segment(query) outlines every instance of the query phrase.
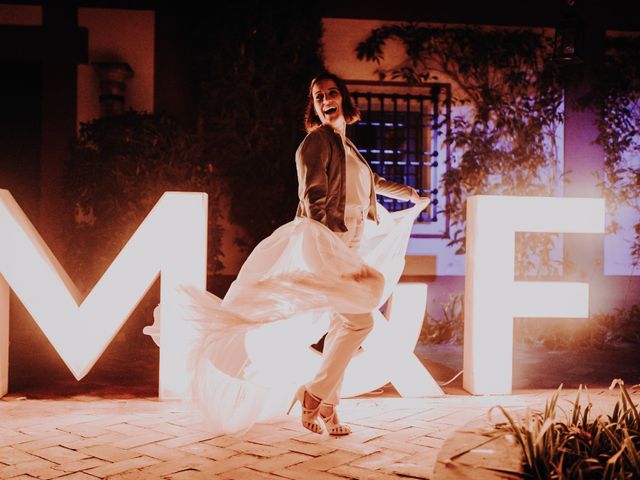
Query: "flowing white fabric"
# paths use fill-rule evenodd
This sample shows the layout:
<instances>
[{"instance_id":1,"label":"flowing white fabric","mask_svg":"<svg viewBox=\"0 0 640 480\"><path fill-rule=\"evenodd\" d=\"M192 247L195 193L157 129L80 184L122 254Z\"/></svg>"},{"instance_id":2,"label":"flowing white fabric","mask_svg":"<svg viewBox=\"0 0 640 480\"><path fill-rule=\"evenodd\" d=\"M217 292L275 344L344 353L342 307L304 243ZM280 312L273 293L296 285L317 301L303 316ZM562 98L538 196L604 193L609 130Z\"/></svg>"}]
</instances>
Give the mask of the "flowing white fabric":
<instances>
[{"instance_id":1,"label":"flowing white fabric","mask_svg":"<svg viewBox=\"0 0 640 480\"><path fill-rule=\"evenodd\" d=\"M185 286L184 320L197 322L202 334L192 351L191 360L193 370L192 399L205 415L210 428L221 433L243 432L257 422L265 421L283 415L296 387L309 379L313 372L300 370L296 357L298 351L308 345L296 332L312 330L319 319L327 320L333 312L358 313L369 312L385 303L397 283L404 267L404 257L414 220L427 204L423 203L402 211L390 213L378 204L380 224L367 220L359 255L348 249L338 236L321 223L307 218L298 218L282 226L257 246L245 262L223 300L208 292ZM272 345L268 335L281 340ZM316 331L323 332L322 324ZM312 338L319 333L311 331Z\"/></svg>"}]
</instances>

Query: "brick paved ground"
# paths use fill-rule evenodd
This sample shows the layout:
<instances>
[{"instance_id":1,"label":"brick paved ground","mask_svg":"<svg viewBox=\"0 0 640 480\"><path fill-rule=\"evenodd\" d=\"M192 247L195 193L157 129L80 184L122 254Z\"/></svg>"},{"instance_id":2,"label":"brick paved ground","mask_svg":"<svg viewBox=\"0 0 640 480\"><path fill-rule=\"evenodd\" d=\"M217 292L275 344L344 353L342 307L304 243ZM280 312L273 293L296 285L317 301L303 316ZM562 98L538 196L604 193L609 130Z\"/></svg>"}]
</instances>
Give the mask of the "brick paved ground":
<instances>
[{"instance_id":1,"label":"brick paved ground","mask_svg":"<svg viewBox=\"0 0 640 480\"><path fill-rule=\"evenodd\" d=\"M72 480L103 478L126 479L312 479L345 479L432 478L439 451L445 440L464 424L486 417L488 408L499 403L514 409L530 406L542 407L552 390L523 392L503 397L473 397L462 393L434 399L404 399L385 392L382 396L344 400L341 409L342 417L351 423L355 432L348 437L336 438L305 433L295 417L284 417L269 425L258 425L242 436L213 435L202 427L197 416L185 409L183 404L152 399L108 399L96 397L76 397L65 399L29 400L9 395L0 402L0 479L62 478ZM599 390L591 393L592 401L602 409L615 401L615 392ZM574 392L566 391L564 397L573 398Z\"/></svg>"}]
</instances>

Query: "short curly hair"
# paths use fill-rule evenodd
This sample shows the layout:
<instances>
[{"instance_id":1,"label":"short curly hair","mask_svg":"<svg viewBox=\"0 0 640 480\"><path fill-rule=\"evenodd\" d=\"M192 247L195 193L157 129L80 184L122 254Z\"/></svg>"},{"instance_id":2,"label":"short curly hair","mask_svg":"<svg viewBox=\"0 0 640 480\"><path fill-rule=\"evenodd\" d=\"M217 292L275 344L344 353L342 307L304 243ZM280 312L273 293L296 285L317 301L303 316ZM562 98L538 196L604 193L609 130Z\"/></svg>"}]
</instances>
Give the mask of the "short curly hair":
<instances>
[{"instance_id":1,"label":"short curly hair","mask_svg":"<svg viewBox=\"0 0 640 480\"><path fill-rule=\"evenodd\" d=\"M331 72L325 71L316 76L310 83L308 91L308 100L305 112L305 131L311 132L323 124L315 111L313 93L312 91L315 84L322 80L332 80L336 85L342 97L342 110L347 124L351 124L357 122L360 118L360 112L353 100L343 79Z\"/></svg>"}]
</instances>

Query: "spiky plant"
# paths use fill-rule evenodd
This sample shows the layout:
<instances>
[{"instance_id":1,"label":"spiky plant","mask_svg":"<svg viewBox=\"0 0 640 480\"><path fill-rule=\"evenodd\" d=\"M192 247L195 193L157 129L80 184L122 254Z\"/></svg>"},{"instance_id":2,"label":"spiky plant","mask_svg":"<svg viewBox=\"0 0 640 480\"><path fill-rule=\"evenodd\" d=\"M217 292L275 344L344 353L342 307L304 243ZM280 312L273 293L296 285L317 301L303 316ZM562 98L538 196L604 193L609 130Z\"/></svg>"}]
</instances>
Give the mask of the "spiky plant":
<instances>
[{"instance_id":1,"label":"spiky plant","mask_svg":"<svg viewBox=\"0 0 640 480\"><path fill-rule=\"evenodd\" d=\"M517 418L510 414L501 406L497 407L507 419L506 423L495 426L506 430L514 436L522 450L523 458L523 478L532 479L628 480L640 478L640 421L637 407L634 403L622 380L616 378L610 388L619 387L619 395L611 414L601 414L591 420L592 406L590 402L583 407L580 400L583 387L579 388L570 413L565 412L558 403L562 385L546 404L543 412L528 412L523 418Z\"/></svg>"}]
</instances>

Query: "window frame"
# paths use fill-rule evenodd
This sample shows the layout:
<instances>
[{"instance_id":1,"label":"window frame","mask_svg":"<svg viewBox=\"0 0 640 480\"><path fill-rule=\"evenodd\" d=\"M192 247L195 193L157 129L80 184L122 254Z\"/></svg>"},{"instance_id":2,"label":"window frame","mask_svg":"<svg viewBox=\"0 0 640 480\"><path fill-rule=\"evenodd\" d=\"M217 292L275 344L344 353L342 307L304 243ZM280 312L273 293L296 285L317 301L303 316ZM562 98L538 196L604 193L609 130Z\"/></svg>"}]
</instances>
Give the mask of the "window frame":
<instances>
[{"instance_id":1,"label":"window frame","mask_svg":"<svg viewBox=\"0 0 640 480\"><path fill-rule=\"evenodd\" d=\"M419 129L422 133L420 141L422 154L420 162L424 161L426 148L422 142L425 137L425 130L429 129L433 137L430 141L429 149L432 165L428 166L430 175L435 175L435 181L432 178L430 190L426 189L422 194L427 194L436 201L430 208L430 218L417 222L414 226L411 238L450 238L450 222L444 211L444 207L449 201L449 194L442 192L441 183L442 174L448 170L451 164L451 149L446 139L450 135L452 114L451 85L447 83L431 82L416 85L404 82L368 81L351 80L346 82L352 97L358 106L358 99L365 99L369 104L368 112L380 112L380 119L386 123L384 115L387 111L384 102L391 100L395 107L389 111L397 115L397 100L404 100L406 107L404 112L413 112L410 101L418 101L420 106L418 112L423 121ZM375 172L380 173L379 162L373 162L368 151L362 154ZM371 110L371 98L377 98L382 108L378 110ZM416 127L409 125L402 127L406 129L405 138L410 138L410 129ZM404 153L405 157L410 151L408 144ZM349 127L351 134L358 124ZM389 180L400 181L395 178L386 176ZM422 110L427 106L432 108L428 111ZM356 146L361 150L361 146L356 142Z\"/></svg>"}]
</instances>

